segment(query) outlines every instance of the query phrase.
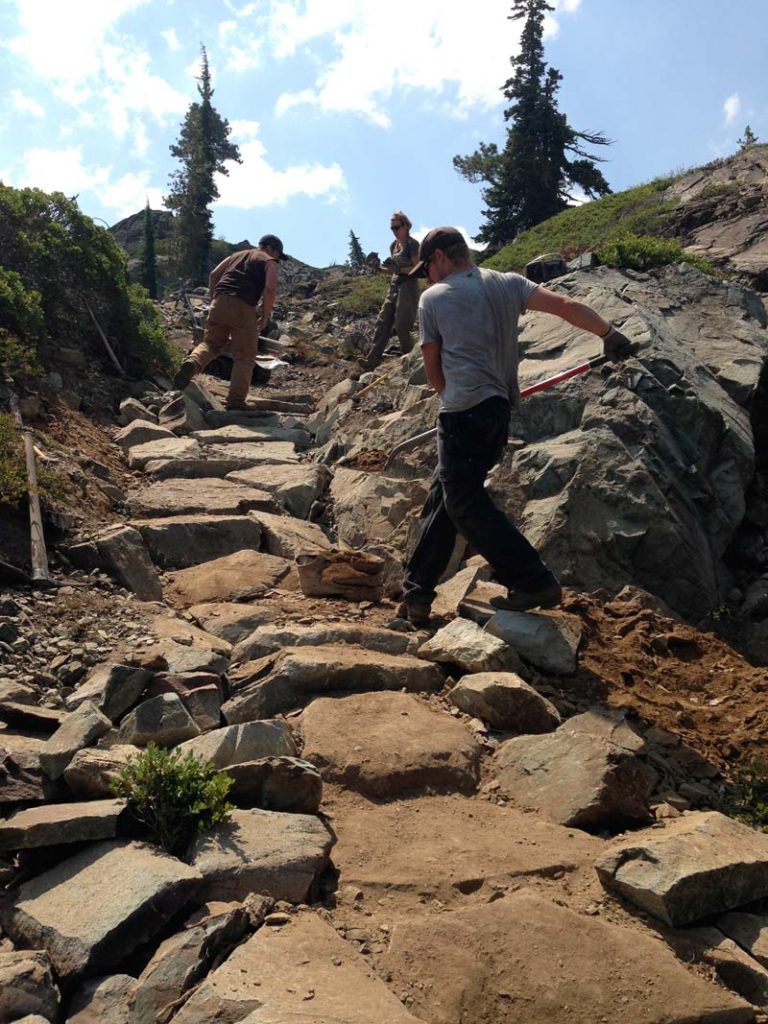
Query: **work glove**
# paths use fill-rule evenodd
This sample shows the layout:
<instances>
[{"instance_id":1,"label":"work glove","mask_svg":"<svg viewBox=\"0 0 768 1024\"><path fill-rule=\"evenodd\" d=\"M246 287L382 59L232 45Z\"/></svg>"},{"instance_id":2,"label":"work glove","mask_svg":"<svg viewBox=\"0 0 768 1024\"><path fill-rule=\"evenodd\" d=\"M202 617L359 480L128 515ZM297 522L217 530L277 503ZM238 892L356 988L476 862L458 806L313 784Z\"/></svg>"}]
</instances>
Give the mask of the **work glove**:
<instances>
[{"instance_id":1,"label":"work glove","mask_svg":"<svg viewBox=\"0 0 768 1024\"><path fill-rule=\"evenodd\" d=\"M632 342L624 335L612 326L608 333L602 338L603 344L603 355L612 362L618 362L626 358L635 353L638 349L638 345Z\"/></svg>"}]
</instances>

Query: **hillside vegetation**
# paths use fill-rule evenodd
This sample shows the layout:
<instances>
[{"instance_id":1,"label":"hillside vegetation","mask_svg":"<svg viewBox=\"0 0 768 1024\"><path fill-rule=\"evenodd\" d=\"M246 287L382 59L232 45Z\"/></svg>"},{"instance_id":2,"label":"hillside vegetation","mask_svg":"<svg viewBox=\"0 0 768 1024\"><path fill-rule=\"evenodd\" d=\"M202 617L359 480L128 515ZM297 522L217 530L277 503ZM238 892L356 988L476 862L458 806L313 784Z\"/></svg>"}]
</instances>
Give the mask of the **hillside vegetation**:
<instances>
[{"instance_id":1,"label":"hillside vegetation","mask_svg":"<svg viewBox=\"0 0 768 1024\"><path fill-rule=\"evenodd\" d=\"M108 231L100 227L80 211L75 201L58 192L49 194L33 188L19 190L0 184L0 371L13 379L39 375L46 363L45 347L90 346L100 353L104 351L91 311L126 369L170 370L175 359L166 341L159 313L143 288L129 282L125 256Z\"/></svg>"}]
</instances>

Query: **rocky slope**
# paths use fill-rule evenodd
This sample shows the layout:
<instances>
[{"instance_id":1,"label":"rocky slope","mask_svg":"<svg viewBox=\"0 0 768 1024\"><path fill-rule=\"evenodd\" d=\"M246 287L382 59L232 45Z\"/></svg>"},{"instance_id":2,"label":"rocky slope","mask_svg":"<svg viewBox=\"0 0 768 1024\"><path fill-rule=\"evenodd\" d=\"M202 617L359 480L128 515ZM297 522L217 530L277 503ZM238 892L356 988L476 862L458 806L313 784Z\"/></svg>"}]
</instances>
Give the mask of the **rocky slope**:
<instances>
[{"instance_id":1,"label":"rocky slope","mask_svg":"<svg viewBox=\"0 0 768 1024\"><path fill-rule=\"evenodd\" d=\"M488 599L499 590L473 552L458 550L428 631L414 632L394 617L398 574L435 455L426 444L381 467L393 444L433 425L435 408L417 355L387 361L376 375L359 378L342 356L362 330L299 279L278 313L294 361L252 394L247 414L223 412L224 383L211 378L171 395L162 380L138 382L103 429L54 397L40 449L78 467L82 498L70 500L71 534L55 553L55 590L6 589L0 604L0 845L4 893L0 910L0 1021L92 1022L423 1022L748 1022L768 1019L768 836L720 813L727 777L764 748L766 672L762 568L767 549L760 396L766 347L766 314L756 294L681 266L650 274L583 269L552 284L595 304L644 347L635 360L540 394L523 403L508 453L492 478L493 495L515 514L568 583L563 609L545 613L494 613ZM109 780L150 741L205 757L234 777L232 819L193 841L181 860L157 850L110 791ZM528 384L593 354L593 342L533 315L524 327L522 376ZM725 613L744 654L706 628ZM360 579L363 556L334 563L334 549L365 551L373 575ZM325 594L307 594L307 550ZM67 437L88 446L76 464ZM99 393L80 373L88 403Z\"/></svg>"}]
</instances>

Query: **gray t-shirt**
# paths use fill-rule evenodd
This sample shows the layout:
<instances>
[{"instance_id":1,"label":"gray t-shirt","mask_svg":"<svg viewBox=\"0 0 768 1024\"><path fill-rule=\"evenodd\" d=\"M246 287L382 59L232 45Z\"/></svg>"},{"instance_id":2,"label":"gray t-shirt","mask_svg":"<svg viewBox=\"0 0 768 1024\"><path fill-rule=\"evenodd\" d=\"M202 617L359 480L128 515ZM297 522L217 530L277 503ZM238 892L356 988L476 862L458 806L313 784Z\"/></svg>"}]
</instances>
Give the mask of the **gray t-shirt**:
<instances>
[{"instance_id":1,"label":"gray t-shirt","mask_svg":"<svg viewBox=\"0 0 768 1024\"><path fill-rule=\"evenodd\" d=\"M441 362L446 386L441 398L441 410L451 412L466 410L493 396L503 396L515 405L520 395L517 379L518 357L517 335L519 317L525 309L527 300L538 285L515 273L503 273L474 267L459 271L423 291L419 304L420 344L436 342L441 346Z\"/></svg>"}]
</instances>

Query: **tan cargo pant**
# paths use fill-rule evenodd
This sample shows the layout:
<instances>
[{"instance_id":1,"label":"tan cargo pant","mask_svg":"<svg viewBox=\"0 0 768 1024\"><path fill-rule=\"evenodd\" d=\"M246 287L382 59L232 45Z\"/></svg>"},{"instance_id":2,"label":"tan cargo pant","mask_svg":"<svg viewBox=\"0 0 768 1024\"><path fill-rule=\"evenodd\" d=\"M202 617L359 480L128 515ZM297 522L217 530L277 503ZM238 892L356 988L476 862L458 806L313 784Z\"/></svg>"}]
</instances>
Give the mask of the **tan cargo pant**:
<instances>
[{"instance_id":1,"label":"tan cargo pant","mask_svg":"<svg viewBox=\"0 0 768 1024\"><path fill-rule=\"evenodd\" d=\"M396 280L391 283L387 298L382 306L377 319L371 348L365 356L364 364L365 370L371 370L380 364L384 350L393 331L398 337L402 354L406 354L414 348L415 340L411 333L418 309L419 295L418 281L414 279L404 281L398 284Z\"/></svg>"},{"instance_id":2,"label":"tan cargo pant","mask_svg":"<svg viewBox=\"0 0 768 1024\"><path fill-rule=\"evenodd\" d=\"M246 401L257 351L260 322L260 307L253 307L234 295L223 293L214 298L209 310L202 342L192 350L189 357L196 365L199 373L214 359L226 352L232 356L233 364L227 403L228 408L244 407Z\"/></svg>"}]
</instances>

